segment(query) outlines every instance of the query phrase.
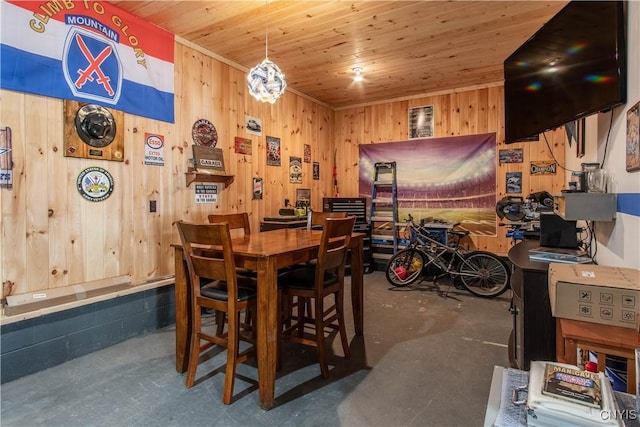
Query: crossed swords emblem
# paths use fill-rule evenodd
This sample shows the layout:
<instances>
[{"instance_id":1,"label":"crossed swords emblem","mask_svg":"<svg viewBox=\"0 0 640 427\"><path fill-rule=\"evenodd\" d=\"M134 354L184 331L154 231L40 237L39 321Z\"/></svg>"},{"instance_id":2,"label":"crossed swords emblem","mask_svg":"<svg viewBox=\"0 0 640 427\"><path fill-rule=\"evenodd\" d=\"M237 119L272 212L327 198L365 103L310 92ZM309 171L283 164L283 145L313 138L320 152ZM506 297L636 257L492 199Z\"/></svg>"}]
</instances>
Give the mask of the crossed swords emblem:
<instances>
[{"instance_id":1,"label":"crossed swords emblem","mask_svg":"<svg viewBox=\"0 0 640 427\"><path fill-rule=\"evenodd\" d=\"M87 81L94 81L93 75L94 73L98 76L96 82L102 85L110 96L114 96L114 91L110 84L110 77L106 76L100 67L105 60L109 57L113 50L111 46L106 47L94 58L92 54L82 38L78 33L75 37L79 47L89 64L85 69L78 70L79 77L74 83L78 89L85 85Z\"/></svg>"}]
</instances>

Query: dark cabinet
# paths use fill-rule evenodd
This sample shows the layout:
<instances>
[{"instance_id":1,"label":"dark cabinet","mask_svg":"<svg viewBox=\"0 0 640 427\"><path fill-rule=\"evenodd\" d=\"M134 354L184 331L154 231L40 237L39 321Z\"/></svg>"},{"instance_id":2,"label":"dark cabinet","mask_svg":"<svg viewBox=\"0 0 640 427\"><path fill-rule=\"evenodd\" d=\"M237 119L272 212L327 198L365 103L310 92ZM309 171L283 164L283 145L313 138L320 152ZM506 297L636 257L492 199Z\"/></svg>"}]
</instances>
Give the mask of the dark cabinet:
<instances>
[{"instance_id":1,"label":"dark cabinet","mask_svg":"<svg viewBox=\"0 0 640 427\"><path fill-rule=\"evenodd\" d=\"M511 304L511 312L513 316L513 328L509 341L509 359L512 367L524 370L529 370L530 362L538 360L555 361L555 320L552 316L548 288L548 263L533 262L529 260L529 250L539 246L539 241L527 240L519 243L510 249L508 256L513 268L510 284L513 292Z\"/></svg>"}]
</instances>

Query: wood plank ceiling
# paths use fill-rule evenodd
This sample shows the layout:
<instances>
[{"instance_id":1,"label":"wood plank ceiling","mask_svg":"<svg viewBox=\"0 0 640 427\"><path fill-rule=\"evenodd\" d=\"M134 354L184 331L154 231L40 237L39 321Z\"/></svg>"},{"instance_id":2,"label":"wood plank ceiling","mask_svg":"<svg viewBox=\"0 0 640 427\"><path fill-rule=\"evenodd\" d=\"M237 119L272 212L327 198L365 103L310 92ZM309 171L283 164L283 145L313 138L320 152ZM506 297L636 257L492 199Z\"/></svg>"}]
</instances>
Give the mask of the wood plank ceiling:
<instances>
[{"instance_id":1,"label":"wood plank ceiling","mask_svg":"<svg viewBox=\"0 0 640 427\"><path fill-rule=\"evenodd\" d=\"M503 61L568 2L564 1L306 1L281 0L259 1L146 1L112 0L113 4L171 32L183 39L218 55L239 68L247 70L265 58L265 35L268 35L268 55L285 73L288 87L335 109L480 85L501 84L503 77ZM353 67L362 67L364 82L353 83Z\"/></svg>"}]
</instances>

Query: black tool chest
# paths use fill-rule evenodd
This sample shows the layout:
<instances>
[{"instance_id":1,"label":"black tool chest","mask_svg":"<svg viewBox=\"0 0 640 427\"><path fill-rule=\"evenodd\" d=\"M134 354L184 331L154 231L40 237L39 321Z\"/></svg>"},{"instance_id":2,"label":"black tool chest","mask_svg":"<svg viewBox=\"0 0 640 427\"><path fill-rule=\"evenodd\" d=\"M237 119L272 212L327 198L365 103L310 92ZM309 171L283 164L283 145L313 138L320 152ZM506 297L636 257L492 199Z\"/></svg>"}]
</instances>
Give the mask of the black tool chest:
<instances>
[{"instance_id":1,"label":"black tool chest","mask_svg":"<svg viewBox=\"0 0 640 427\"><path fill-rule=\"evenodd\" d=\"M345 198L336 197L332 198L323 198L323 212L347 212L347 216L355 216L356 220L354 228L354 231L365 234L364 241L364 251L363 255L364 273L370 273L373 269L371 251L371 238L370 225L367 218L366 203L366 198Z\"/></svg>"}]
</instances>

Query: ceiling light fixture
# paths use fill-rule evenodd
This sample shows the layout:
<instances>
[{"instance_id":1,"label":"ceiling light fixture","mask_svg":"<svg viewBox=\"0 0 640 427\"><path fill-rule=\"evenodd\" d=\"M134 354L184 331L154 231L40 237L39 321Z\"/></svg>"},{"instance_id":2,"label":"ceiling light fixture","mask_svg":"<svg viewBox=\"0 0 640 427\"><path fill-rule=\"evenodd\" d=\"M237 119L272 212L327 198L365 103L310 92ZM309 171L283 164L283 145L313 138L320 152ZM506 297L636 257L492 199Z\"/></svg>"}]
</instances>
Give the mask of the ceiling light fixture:
<instances>
[{"instance_id":1,"label":"ceiling light fixture","mask_svg":"<svg viewBox=\"0 0 640 427\"><path fill-rule=\"evenodd\" d=\"M354 78L353 79L354 82L362 82L364 79L362 75L361 74L363 70L363 68L361 67L356 67L352 68L352 70L355 74Z\"/></svg>"},{"instance_id":2,"label":"ceiling light fixture","mask_svg":"<svg viewBox=\"0 0 640 427\"><path fill-rule=\"evenodd\" d=\"M285 76L274 62L268 59L268 0L265 0L265 59L250 70L247 76L247 83L250 94L257 100L261 102L268 102L272 104L284 93L286 86Z\"/></svg>"}]
</instances>

